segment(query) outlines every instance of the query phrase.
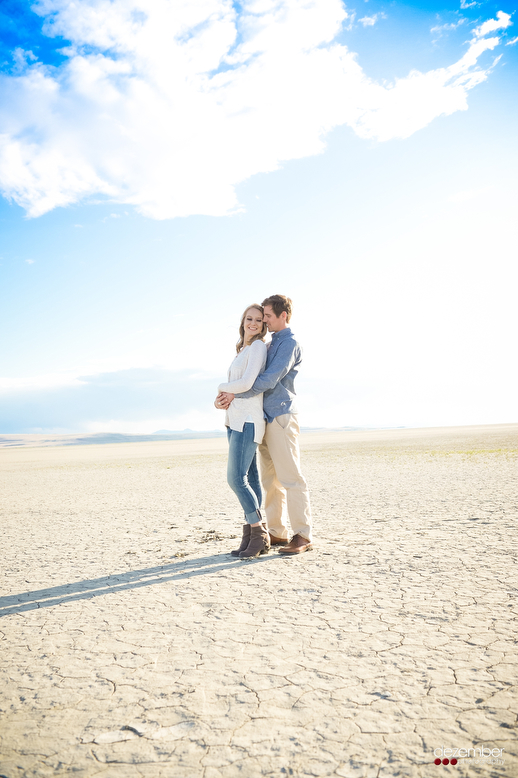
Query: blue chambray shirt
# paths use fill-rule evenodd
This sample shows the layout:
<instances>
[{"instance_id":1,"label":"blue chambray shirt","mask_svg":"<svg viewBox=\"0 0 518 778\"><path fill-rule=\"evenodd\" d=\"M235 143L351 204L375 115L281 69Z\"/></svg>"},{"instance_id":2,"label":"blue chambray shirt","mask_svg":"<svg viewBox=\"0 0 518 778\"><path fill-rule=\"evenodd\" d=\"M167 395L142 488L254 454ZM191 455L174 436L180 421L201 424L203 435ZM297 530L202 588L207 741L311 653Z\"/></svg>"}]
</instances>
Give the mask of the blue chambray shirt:
<instances>
[{"instance_id":1,"label":"blue chambray shirt","mask_svg":"<svg viewBox=\"0 0 518 778\"><path fill-rule=\"evenodd\" d=\"M302 351L291 330L289 326L281 331L273 333L271 342L268 349L265 371L258 376L250 390L235 396L241 398L249 398L264 391L263 406L266 420L270 423L278 416L287 413L297 413L295 396L294 381L298 372L298 368L302 360Z\"/></svg>"}]
</instances>

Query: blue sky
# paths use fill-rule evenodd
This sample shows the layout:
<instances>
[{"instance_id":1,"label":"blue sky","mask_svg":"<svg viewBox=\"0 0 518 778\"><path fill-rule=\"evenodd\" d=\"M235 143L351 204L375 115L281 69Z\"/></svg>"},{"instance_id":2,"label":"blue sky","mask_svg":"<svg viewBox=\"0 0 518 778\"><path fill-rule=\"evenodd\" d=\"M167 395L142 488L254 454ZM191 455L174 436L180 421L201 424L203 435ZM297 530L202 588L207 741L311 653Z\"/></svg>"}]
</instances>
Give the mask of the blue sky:
<instances>
[{"instance_id":1,"label":"blue sky","mask_svg":"<svg viewBox=\"0 0 518 778\"><path fill-rule=\"evenodd\" d=\"M223 424L211 401L231 359L242 308L272 293L290 294L294 302L293 328L304 346L305 360L298 385L302 426L417 426L517 422L516 326L517 32L514 6L506 3L360 3L346 6L337 0L265 0L236 4L221 0L124 2L48 0L33 4L12 1L1 5L0 150L1 432L152 432L158 429L215 429Z\"/></svg>"}]
</instances>

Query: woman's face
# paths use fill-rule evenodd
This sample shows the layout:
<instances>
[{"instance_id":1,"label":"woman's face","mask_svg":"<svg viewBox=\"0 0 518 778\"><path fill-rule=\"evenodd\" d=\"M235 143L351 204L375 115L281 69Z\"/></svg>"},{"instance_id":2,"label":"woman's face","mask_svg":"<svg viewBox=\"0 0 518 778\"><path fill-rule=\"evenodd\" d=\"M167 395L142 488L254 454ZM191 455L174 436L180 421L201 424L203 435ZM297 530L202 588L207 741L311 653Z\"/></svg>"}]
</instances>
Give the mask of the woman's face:
<instances>
[{"instance_id":1,"label":"woman's face","mask_svg":"<svg viewBox=\"0 0 518 778\"><path fill-rule=\"evenodd\" d=\"M254 336L262 332L263 324L263 314L257 308L251 308L245 313L244 324L244 336L245 344Z\"/></svg>"}]
</instances>

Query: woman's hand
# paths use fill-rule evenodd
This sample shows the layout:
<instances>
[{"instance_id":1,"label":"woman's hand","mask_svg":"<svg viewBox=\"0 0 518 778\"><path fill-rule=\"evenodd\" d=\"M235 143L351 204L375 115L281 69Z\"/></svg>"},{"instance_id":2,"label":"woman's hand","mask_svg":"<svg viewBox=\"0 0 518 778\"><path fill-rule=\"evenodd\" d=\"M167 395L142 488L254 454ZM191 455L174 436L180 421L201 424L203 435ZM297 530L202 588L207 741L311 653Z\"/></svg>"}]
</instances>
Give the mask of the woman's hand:
<instances>
[{"instance_id":1,"label":"woman's hand","mask_svg":"<svg viewBox=\"0 0 518 778\"><path fill-rule=\"evenodd\" d=\"M214 403L215 407L219 409L227 409L230 405L234 398L233 394L225 392L222 392L218 394Z\"/></svg>"},{"instance_id":2,"label":"woman's hand","mask_svg":"<svg viewBox=\"0 0 518 778\"><path fill-rule=\"evenodd\" d=\"M225 410L228 408L228 404L224 401L222 393L219 393L214 402L214 406L218 409Z\"/></svg>"}]
</instances>

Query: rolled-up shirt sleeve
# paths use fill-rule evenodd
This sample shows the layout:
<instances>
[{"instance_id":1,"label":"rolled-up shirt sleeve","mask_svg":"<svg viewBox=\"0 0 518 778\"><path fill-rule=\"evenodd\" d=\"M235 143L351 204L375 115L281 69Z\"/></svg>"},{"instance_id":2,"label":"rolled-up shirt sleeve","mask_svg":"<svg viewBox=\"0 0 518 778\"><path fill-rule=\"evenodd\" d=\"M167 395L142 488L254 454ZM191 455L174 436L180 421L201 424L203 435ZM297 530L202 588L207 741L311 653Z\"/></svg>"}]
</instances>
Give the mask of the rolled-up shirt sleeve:
<instances>
[{"instance_id":1,"label":"rolled-up shirt sleeve","mask_svg":"<svg viewBox=\"0 0 518 778\"><path fill-rule=\"evenodd\" d=\"M276 353L267 369L257 377L251 388L247 391L239 393L229 390L241 398L246 399L274 388L288 373L296 362L298 349L297 344L292 341L286 341L280 343Z\"/></svg>"},{"instance_id":2,"label":"rolled-up shirt sleeve","mask_svg":"<svg viewBox=\"0 0 518 778\"><path fill-rule=\"evenodd\" d=\"M242 377L234 381L220 384L218 388L218 392L229 392L235 394L239 394L245 392L251 388L265 364L266 358L266 346L263 342L258 340L253 342L250 347L250 351L246 368ZM260 392L255 392L249 396L253 396Z\"/></svg>"}]
</instances>

